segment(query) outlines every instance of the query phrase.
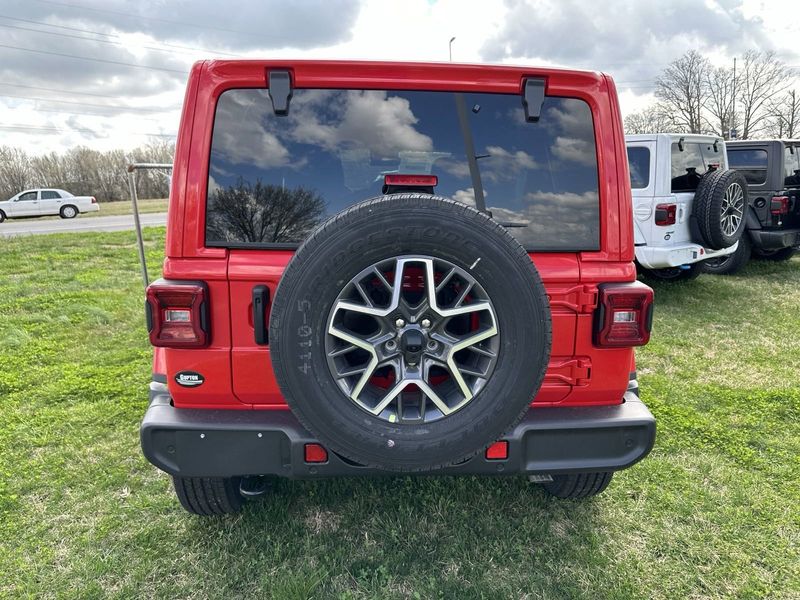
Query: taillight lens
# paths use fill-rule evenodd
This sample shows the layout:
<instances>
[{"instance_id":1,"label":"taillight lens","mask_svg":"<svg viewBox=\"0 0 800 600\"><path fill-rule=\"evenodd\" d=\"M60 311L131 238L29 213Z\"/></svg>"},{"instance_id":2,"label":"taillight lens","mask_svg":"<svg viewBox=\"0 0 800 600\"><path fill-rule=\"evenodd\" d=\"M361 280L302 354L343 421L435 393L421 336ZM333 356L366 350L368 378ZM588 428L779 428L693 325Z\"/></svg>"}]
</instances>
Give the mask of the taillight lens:
<instances>
[{"instance_id":1,"label":"taillight lens","mask_svg":"<svg viewBox=\"0 0 800 600\"><path fill-rule=\"evenodd\" d=\"M96 205L97 201L95 197L91 197L91 203Z\"/></svg>"},{"instance_id":2,"label":"taillight lens","mask_svg":"<svg viewBox=\"0 0 800 600\"><path fill-rule=\"evenodd\" d=\"M657 204L655 212L655 219L656 225L663 226L671 225L676 223L677 204Z\"/></svg>"},{"instance_id":3,"label":"taillight lens","mask_svg":"<svg viewBox=\"0 0 800 600\"><path fill-rule=\"evenodd\" d=\"M789 213L790 201L789 196L777 196L771 198L771 215L785 215Z\"/></svg>"},{"instance_id":4,"label":"taillight lens","mask_svg":"<svg viewBox=\"0 0 800 600\"><path fill-rule=\"evenodd\" d=\"M402 174L387 174L384 178L384 184L387 186L410 186L433 187L438 186L438 176L426 174L424 175Z\"/></svg>"},{"instance_id":5,"label":"taillight lens","mask_svg":"<svg viewBox=\"0 0 800 600\"><path fill-rule=\"evenodd\" d=\"M598 302L599 306L596 314L595 333L595 345L603 347L627 347L644 345L648 343L652 326L653 304L653 290L639 281L629 283L599 285Z\"/></svg>"},{"instance_id":6,"label":"taillight lens","mask_svg":"<svg viewBox=\"0 0 800 600\"><path fill-rule=\"evenodd\" d=\"M147 321L150 340L152 346L182 348L199 348L207 346L209 341L207 317L207 289L203 283L178 283L159 280L147 287L146 297Z\"/></svg>"}]
</instances>

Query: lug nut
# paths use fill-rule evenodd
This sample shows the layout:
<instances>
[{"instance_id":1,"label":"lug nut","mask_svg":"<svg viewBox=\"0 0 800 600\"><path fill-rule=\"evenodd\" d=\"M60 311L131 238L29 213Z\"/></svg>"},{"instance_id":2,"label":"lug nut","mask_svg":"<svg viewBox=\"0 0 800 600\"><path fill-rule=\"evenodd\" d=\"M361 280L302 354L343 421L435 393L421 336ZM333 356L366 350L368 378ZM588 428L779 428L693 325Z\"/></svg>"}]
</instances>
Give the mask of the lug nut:
<instances>
[{"instance_id":1,"label":"lug nut","mask_svg":"<svg viewBox=\"0 0 800 600\"><path fill-rule=\"evenodd\" d=\"M429 340L427 343L427 348L430 350L436 350L437 348L437 342L433 340Z\"/></svg>"},{"instance_id":2,"label":"lug nut","mask_svg":"<svg viewBox=\"0 0 800 600\"><path fill-rule=\"evenodd\" d=\"M430 319L426 318L424 318L423 320L422 318L421 324L423 328L428 328L431 326L431 322Z\"/></svg>"},{"instance_id":3,"label":"lug nut","mask_svg":"<svg viewBox=\"0 0 800 600\"><path fill-rule=\"evenodd\" d=\"M405 326L405 322L402 318L398 318L395 322L396 327L401 328Z\"/></svg>"},{"instance_id":4,"label":"lug nut","mask_svg":"<svg viewBox=\"0 0 800 600\"><path fill-rule=\"evenodd\" d=\"M394 340L390 340L386 342L385 346L387 350L394 350L397 346L396 342Z\"/></svg>"}]
</instances>

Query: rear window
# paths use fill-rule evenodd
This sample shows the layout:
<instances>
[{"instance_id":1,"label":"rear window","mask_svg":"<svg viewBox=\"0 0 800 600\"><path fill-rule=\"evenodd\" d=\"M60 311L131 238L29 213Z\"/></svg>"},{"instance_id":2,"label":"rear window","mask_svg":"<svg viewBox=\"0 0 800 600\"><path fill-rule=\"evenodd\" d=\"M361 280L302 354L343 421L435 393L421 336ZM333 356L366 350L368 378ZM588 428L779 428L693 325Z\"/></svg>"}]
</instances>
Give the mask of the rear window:
<instances>
[{"instance_id":1,"label":"rear window","mask_svg":"<svg viewBox=\"0 0 800 600\"><path fill-rule=\"evenodd\" d=\"M648 148L644 147L627 147L627 153L629 166L631 185L632 189L642 189L649 187L650 159L650 152Z\"/></svg>"},{"instance_id":2,"label":"rear window","mask_svg":"<svg viewBox=\"0 0 800 600\"><path fill-rule=\"evenodd\" d=\"M724 164L723 157L724 146L718 143L715 150L714 144L691 142L674 142L671 149L671 192L695 192L700 179L710 168L719 168Z\"/></svg>"},{"instance_id":3,"label":"rear window","mask_svg":"<svg viewBox=\"0 0 800 600\"><path fill-rule=\"evenodd\" d=\"M58 192L50 190L45 190L40 193L42 194L41 195L42 199L59 199L62 197L61 196Z\"/></svg>"},{"instance_id":4,"label":"rear window","mask_svg":"<svg viewBox=\"0 0 800 600\"><path fill-rule=\"evenodd\" d=\"M784 159L784 185L791 187L795 187L800 186L800 146L794 146L786 145L784 151L785 154Z\"/></svg>"},{"instance_id":5,"label":"rear window","mask_svg":"<svg viewBox=\"0 0 800 600\"><path fill-rule=\"evenodd\" d=\"M599 249L599 201L594 129L590 108L582 99L546 97L539 123L526 123L520 95L411 91L386 91L294 89L288 116L276 116L266 89L242 89L223 92L217 104L210 159L207 206L206 244L210 246L294 247L324 219L361 200L381 195L386 174L435 174L438 178L435 194L476 206L473 177L480 176L486 207L496 219L530 251L578 251ZM471 174L465 152L465 132L473 138L478 170ZM455 103L459 95L466 102L466 127L461 127Z\"/></svg>"},{"instance_id":6,"label":"rear window","mask_svg":"<svg viewBox=\"0 0 800 600\"><path fill-rule=\"evenodd\" d=\"M767 165L768 155L766 150L760 149L736 149L728 148L728 158L729 166L743 174L748 184L755 185L760 185L765 183L767 178Z\"/></svg>"}]
</instances>

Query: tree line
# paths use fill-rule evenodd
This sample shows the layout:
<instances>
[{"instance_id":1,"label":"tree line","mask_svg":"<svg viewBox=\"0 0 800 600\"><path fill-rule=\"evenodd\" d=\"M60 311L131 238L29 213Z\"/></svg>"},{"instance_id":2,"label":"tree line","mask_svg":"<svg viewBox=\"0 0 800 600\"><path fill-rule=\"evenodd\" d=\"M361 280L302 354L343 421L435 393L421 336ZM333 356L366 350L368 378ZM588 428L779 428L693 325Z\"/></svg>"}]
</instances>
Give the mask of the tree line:
<instances>
[{"instance_id":1,"label":"tree line","mask_svg":"<svg viewBox=\"0 0 800 600\"><path fill-rule=\"evenodd\" d=\"M116 201L129 199L127 167L131 162L173 163L174 142L156 141L127 152L122 150L99 151L84 147L75 147L62 153L52 152L48 154L32 156L20 148L0 146L0 200L5 200L26 189L43 187L63 189L73 194L94 196L100 201ZM136 173L137 193L140 198L166 198L169 194L169 180L162 171L140 171Z\"/></svg>"},{"instance_id":2,"label":"tree line","mask_svg":"<svg viewBox=\"0 0 800 600\"><path fill-rule=\"evenodd\" d=\"M733 65L721 67L714 65L695 50L690 50L667 66L655 82L656 103L640 111L627 115L624 120L625 130L627 134L668 132L714 134L726 139L789 138L800 136L800 95L795 71L778 58L774 52L748 51Z\"/></svg>"}]
</instances>

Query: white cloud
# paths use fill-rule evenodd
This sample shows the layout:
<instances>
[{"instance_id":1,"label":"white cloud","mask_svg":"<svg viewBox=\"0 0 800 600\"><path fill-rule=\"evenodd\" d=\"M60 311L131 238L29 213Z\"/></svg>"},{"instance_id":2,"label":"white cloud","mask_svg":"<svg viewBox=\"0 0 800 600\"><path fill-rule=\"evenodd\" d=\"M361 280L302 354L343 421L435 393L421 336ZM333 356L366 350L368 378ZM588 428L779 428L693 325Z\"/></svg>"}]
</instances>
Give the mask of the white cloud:
<instances>
[{"instance_id":1,"label":"white cloud","mask_svg":"<svg viewBox=\"0 0 800 600\"><path fill-rule=\"evenodd\" d=\"M639 110L652 95L654 79L665 65L690 48L698 49L718 65L728 64L746 48L773 49L790 65L800 64L797 33L796 0L654 0L650 2L610 2L599 11L594 4L569 0L510 1L410 0L399 2L340 0L293 3L242 1L224 10L209 0L195 1L189 18L184 3L146 1L135 5L123 0L83 0L78 4L7 0L4 14L57 26L26 24L47 33L3 29L3 44L52 52L52 56L5 48L0 66L0 94L44 98L51 102L0 97L3 143L38 152L64 150L79 143L98 149L136 146L148 141L148 134L167 135L176 133L188 70L194 60L216 57L448 61L449 39L454 35L453 58L455 62L499 62L535 65L558 65L609 71L618 83L623 111ZM68 54L159 68L165 71L69 58L56 54ZM8 83L65 90L61 92L12 87ZM85 104L132 106L143 110L89 107ZM60 26L100 32L104 35L91 35L59 28ZM93 39L63 38L58 33ZM414 32L412 38L393 32ZM56 98L78 104L55 103Z\"/></svg>"},{"instance_id":2,"label":"white cloud","mask_svg":"<svg viewBox=\"0 0 800 600\"><path fill-rule=\"evenodd\" d=\"M551 148L553 155L565 161L569 161L574 162L588 166L595 166L596 162L594 140L589 141L576 138L557 136Z\"/></svg>"},{"instance_id":3,"label":"white cloud","mask_svg":"<svg viewBox=\"0 0 800 600\"><path fill-rule=\"evenodd\" d=\"M473 207L476 207L475 195L474 194L474 189L471 187L462 190L458 190L453 194L452 199L458 202L460 202ZM488 193L484 192L484 197L488 196Z\"/></svg>"},{"instance_id":4,"label":"white cloud","mask_svg":"<svg viewBox=\"0 0 800 600\"><path fill-rule=\"evenodd\" d=\"M318 145L334 150L346 149L351 142L357 142L359 147L367 150L377 157L396 156L400 150L430 152L433 148L433 141L426 135L417 132L414 126L418 121L411 109L408 100L397 96L388 97L385 91L349 91L344 94L342 103L327 107L337 113L328 123L319 123L320 107L336 97L332 94L322 94L314 96L312 101L294 106L290 113L293 127L290 135L293 141Z\"/></svg>"},{"instance_id":5,"label":"white cloud","mask_svg":"<svg viewBox=\"0 0 800 600\"><path fill-rule=\"evenodd\" d=\"M225 123L225 127L218 128L213 139L213 151L222 154L226 162L237 164L253 164L263 168L269 168L289 165L291 156L288 151L273 133L267 130L265 124L267 118L272 116L272 108L265 91L254 98L253 93L224 93L218 104L216 120Z\"/></svg>"}]
</instances>

